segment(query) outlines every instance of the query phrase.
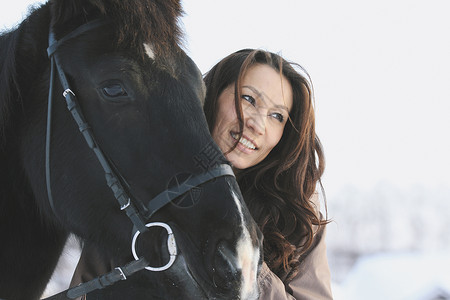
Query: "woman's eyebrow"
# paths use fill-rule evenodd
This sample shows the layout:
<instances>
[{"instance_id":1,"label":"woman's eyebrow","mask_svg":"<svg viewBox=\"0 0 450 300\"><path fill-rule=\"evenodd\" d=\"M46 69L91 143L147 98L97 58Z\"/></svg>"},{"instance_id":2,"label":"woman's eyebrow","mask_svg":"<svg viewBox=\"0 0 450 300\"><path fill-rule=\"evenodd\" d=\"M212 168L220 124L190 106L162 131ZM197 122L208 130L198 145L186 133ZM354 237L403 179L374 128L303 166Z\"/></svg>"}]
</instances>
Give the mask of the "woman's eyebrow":
<instances>
[{"instance_id":1,"label":"woman's eyebrow","mask_svg":"<svg viewBox=\"0 0 450 300\"><path fill-rule=\"evenodd\" d=\"M275 109L276 108L284 110L289 114L289 110L287 106L283 105L275 105Z\"/></svg>"},{"instance_id":2,"label":"woman's eyebrow","mask_svg":"<svg viewBox=\"0 0 450 300\"><path fill-rule=\"evenodd\" d=\"M267 99L272 103L274 103L269 97L255 88L256 87L245 85L247 86L243 86L243 88L247 88L254 92L265 104ZM276 108L285 110L288 114L289 112L289 110L287 106L278 104L275 104L274 107Z\"/></svg>"},{"instance_id":3,"label":"woman's eyebrow","mask_svg":"<svg viewBox=\"0 0 450 300\"><path fill-rule=\"evenodd\" d=\"M247 86L243 86L243 88L247 88L253 91L261 100L265 101L266 98L268 98L265 94L261 92L254 87L253 86L249 86L245 85Z\"/></svg>"}]
</instances>

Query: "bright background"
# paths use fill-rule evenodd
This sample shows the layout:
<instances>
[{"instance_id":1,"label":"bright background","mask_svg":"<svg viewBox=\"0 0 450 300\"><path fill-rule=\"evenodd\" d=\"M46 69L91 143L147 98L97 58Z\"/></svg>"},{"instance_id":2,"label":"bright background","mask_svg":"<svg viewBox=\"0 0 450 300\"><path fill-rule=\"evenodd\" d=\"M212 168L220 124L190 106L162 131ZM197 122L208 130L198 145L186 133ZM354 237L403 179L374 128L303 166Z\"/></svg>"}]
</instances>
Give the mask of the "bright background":
<instances>
[{"instance_id":1,"label":"bright background","mask_svg":"<svg viewBox=\"0 0 450 300\"><path fill-rule=\"evenodd\" d=\"M435 299L450 299L450 260L447 254L450 248L450 140L448 132L450 124L450 3L446 0L392 0L366 1L237 0L219 1L183 0L186 15L181 19L186 33L186 50L204 73L228 53L247 47L261 48L282 54L286 59L297 62L306 68L312 77L315 90L318 134L323 143L328 165L323 181L327 194L328 214L334 221L328 228L329 260L333 278L333 288L336 299ZM0 29L11 27L22 19L33 0L16 0L0 6Z\"/></svg>"}]
</instances>

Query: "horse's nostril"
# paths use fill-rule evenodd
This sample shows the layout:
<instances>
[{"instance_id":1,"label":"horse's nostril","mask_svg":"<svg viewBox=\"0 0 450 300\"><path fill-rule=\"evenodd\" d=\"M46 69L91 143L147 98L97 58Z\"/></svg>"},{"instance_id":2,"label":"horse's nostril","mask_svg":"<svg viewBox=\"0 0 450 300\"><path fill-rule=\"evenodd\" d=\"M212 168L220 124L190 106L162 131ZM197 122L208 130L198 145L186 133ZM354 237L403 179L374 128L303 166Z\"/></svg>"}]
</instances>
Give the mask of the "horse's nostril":
<instances>
[{"instance_id":1,"label":"horse's nostril","mask_svg":"<svg viewBox=\"0 0 450 300\"><path fill-rule=\"evenodd\" d=\"M213 266L213 281L216 286L222 288L228 289L234 286L235 282L240 280L241 273L236 265L237 261L236 256L229 247L226 242L223 241L218 244L214 257Z\"/></svg>"}]
</instances>

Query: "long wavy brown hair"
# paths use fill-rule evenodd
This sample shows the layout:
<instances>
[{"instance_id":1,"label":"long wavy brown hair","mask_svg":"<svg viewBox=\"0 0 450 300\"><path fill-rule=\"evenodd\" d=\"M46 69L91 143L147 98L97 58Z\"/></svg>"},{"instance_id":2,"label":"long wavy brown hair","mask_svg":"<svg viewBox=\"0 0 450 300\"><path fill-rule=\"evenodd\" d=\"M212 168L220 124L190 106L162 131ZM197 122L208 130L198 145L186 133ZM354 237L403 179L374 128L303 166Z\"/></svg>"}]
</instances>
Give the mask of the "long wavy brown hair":
<instances>
[{"instance_id":1,"label":"long wavy brown hair","mask_svg":"<svg viewBox=\"0 0 450 300\"><path fill-rule=\"evenodd\" d=\"M328 221L322 218L316 206L311 200L318 184L324 193L320 179L325 166L323 148L315 132L315 118L313 102L313 89L309 75L301 66L287 61L277 54L261 50L245 49L236 52L228 56L215 65L204 77L207 91L204 109L210 131L215 127L217 113L217 100L224 89L233 84L235 88L235 106L242 136L244 123L241 102L241 82L248 69L257 64L267 64L286 78L292 87L293 95L293 106L280 141L263 161L252 167L241 171L237 175L239 185L251 213L264 235L264 260L272 271L287 285L299 271L302 259L313 246L314 236Z\"/></svg>"}]
</instances>

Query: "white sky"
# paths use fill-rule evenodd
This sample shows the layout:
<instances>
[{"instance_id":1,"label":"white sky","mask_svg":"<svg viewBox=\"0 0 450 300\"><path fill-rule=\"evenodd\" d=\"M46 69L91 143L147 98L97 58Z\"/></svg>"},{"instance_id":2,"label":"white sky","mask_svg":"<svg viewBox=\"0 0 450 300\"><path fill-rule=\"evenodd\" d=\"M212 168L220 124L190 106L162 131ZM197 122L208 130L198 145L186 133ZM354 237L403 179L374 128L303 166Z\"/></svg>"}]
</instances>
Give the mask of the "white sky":
<instances>
[{"instance_id":1,"label":"white sky","mask_svg":"<svg viewBox=\"0 0 450 300\"><path fill-rule=\"evenodd\" d=\"M185 26L187 51L203 72L229 53L245 47L260 48L280 53L286 58L301 64L307 69L313 80L316 98L317 130L325 148L327 163L324 184L330 198L344 186L353 185L366 189L384 181L403 187L419 183L427 187L442 185L450 186L450 138L447 132L450 128L450 24L448 0L392 0L366 1L351 0L337 1L330 0L316 1L282 0L275 1L257 0L183 0L186 16L182 20ZM10 27L22 19L28 5L37 1L16 0L12 2L3 2L0 8L0 28Z\"/></svg>"}]
</instances>

